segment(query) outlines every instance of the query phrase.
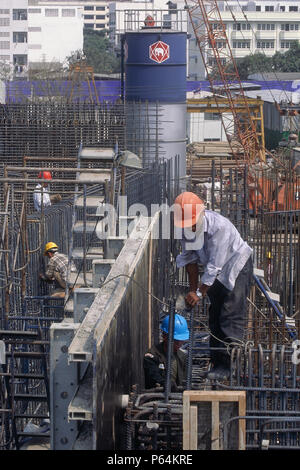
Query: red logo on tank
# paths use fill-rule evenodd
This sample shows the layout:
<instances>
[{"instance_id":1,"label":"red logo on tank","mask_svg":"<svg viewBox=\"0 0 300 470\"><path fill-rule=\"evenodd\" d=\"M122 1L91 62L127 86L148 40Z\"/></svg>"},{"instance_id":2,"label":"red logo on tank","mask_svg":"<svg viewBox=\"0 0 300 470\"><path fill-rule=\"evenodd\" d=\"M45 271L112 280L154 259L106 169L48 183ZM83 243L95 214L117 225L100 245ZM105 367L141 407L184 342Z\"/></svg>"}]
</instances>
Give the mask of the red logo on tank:
<instances>
[{"instance_id":1,"label":"red logo on tank","mask_svg":"<svg viewBox=\"0 0 300 470\"><path fill-rule=\"evenodd\" d=\"M167 60L170 56L169 49L169 45L161 41L158 41L149 46L149 55L150 59L158 63L161 63Z\"/></svg>"}]
</instances>

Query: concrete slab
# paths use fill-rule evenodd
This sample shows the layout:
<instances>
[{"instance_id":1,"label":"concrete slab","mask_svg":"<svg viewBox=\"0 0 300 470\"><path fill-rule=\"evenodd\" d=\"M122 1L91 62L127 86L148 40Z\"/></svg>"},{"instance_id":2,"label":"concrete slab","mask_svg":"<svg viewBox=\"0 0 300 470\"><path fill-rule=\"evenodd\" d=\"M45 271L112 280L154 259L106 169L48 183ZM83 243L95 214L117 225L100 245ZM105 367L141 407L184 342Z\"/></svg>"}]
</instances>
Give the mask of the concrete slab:
<instances>
[{"instance_id":1,"label":"concrete slab","mask_svg":"<svg viewBox=\"0 0 300 470\"><path fill-rule=\"evenodd\" d=\"M103 224L99 221L89 221L91 222L86 222L86 233L91 233L99 231L101 232L103 227ZM83 233L84 231L84 225L82 221L79 221L74 224L74 228L73 229L74 233Z\"/></svg>"},{"instance_id":2,"label":"concrete slab","mask_svg":"<svg viewBox=\"0 0 300 470\"><path fill-rule=\"evenodd\" d=\"M87 252L86 255L86 259L102 259L103 257L103 247L90 247ZM75 248L72 253L72 257L76 259L82 259L83 257L84 251L83 253L83 248Z\"/></svg>"},{"instance_id":3,"label":"concrete slab","mask_svg":"<svg viewBox=\"0 0 300 470\"><path fill-rule=\"evenodd\" d=\"M77 179L82 183L86 182L87 183L95 183L95 184L99 183L103 183L107 180L111 180L111 174L110 170L107 171L103 170L103 172L99 173L83 173L85 172L80 173Z\"/></svg>"},{"instance_id":4,"label":"concrete slab","mask_svg":"<svg viewBox=\"0 0 300 470\"><path fill-rule=\"evenodd\" d=\"M114 149L110 148L104 148L88 147L84 147L81 152L80 157L81 159L85 159L94 160L94 159L99 160L107 160L109 161L114 159L115 154Z\"/></svg>"},{"instance_id":5,"label":"concrete slab","mask_svg":"<svg viewBox=\"0 0 300 470\"><path fill-rule=\"evenodd\" d=\"M102 196L87 196L86 199L86 207L93 208L97 208L102 205L104 201L104 197ZM77 208L78 207L83 207L84 205L84 200L83 196L82 196L77 199L75 204Z\"/></svg>"}]
</instances>

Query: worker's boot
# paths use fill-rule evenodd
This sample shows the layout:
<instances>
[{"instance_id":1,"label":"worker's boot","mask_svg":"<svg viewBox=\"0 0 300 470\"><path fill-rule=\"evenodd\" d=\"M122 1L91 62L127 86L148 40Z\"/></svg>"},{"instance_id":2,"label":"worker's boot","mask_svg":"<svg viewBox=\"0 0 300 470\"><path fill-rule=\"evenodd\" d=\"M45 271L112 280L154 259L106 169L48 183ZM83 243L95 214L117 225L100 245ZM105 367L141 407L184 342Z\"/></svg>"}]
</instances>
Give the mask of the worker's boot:
<instances>
[{"instance_id":1,"label":"worker's boot","mask_svg":"<svg viewBox=\"0 0 300 470\"><path fill-rule=\"evenodd\" d=\"M227 365L223 364L216 364L207 374L207 379L212 380L227 380L230 376L230 369Z\"/></svg>"}]
</instances>

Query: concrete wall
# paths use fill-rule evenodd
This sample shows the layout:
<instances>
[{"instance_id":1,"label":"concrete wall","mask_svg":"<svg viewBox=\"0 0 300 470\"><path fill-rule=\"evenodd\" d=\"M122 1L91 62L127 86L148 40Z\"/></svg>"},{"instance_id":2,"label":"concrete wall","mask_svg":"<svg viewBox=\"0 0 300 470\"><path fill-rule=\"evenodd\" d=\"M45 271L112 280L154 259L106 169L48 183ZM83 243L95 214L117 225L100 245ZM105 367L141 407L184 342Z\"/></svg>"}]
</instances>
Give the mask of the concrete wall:
<instances>
[{"instance_id":1,"label":"concrete wall","mask_svg":"<svg viewBox=\"0 0 300 470\"><path fill-rule=\"evenodd\" d=\"M160 306L146 291L150 291L155 295L159 296L158 291L160 287L156 271L158 264L156 263L159 240L152 239L158 223L158 215L152 219L141 217L123 248L105 281L105 285L100 289L69 348L69 361L91 361L93 370L93 407L92 411L93 419L93 449L107 450L120 448L122 433L122 420L124 411L120 404L122 394L129 394L132 384L139 384L143 389L144 381L142 363L143 354L153 344L154 332L154 324L157 320Z\"/></svg>"}]
</instances>

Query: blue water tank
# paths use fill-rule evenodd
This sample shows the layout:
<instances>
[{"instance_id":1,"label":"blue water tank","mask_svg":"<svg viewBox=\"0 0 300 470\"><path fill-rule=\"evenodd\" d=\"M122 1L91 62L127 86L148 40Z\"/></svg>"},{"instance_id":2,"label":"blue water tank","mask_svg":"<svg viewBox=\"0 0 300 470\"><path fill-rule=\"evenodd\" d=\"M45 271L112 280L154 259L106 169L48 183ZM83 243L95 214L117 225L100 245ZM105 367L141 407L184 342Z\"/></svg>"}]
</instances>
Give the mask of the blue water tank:
<instances>
[{"instance_id":1,"label":"blue water tank","mask_svg":"<svg viewBox=\"0 0 300 470\"><path fill-rule=\"evenodd\" d=\"M144 101L166 103L181 103L186 101L186 46L187 34L180 32L169 32L155 31L153 29L140 32L125 32L125 70L126 74L125 93L126 101Z\"/></svg>"}]
</instances>

